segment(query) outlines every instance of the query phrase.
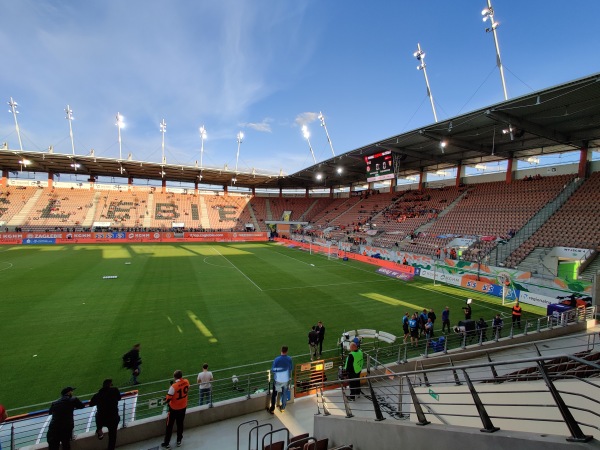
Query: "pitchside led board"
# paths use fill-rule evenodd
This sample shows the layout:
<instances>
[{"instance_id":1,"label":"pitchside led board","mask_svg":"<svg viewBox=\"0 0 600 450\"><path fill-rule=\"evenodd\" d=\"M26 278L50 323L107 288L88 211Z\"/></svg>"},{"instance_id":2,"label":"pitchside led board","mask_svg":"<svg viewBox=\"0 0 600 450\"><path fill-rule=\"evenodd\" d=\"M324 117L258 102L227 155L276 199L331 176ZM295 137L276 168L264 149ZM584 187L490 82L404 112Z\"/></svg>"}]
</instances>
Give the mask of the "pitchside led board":
<instances>
[{"instance_id":1,"label":"pitchside led board","mask_svg":"<svg viewBox=\"0 0 600 450\"><path fill-rule=\"evenodd\" d=\"M393 156L390 150L363 157L366 164L367 182L372 182L390 179L394 179Z\"/></svg>"}]
</instances>

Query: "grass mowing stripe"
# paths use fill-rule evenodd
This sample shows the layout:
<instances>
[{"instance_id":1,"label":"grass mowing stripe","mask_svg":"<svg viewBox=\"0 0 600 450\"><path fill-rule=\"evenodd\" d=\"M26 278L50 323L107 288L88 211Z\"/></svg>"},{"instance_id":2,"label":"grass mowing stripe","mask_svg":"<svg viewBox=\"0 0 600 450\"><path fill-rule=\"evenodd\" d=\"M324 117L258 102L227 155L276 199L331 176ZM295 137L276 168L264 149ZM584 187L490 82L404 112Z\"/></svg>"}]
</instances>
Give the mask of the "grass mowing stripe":
<instances>
[{"instance_id":1,"label":"grass mowing stripe","mask_svg":"<svg viewBox=\"0 0 600 450\"><path fill-rule=\"evenodd\" d=\"M423 309L423 306L417 305L399 300L391 297L373 293L367 294L360 294L363 296L370 299L388 304L394 306L405 306L414 310L419 311Z\"/></svg>"},{"instance_id":2,"label":"grass mowing stripe","mask_svg":"<svg viewBox=\"0 0 600 450\"><path fill-rule=\"evenodd\" d=\"M219 250L214 249L217 253L230 263L233 268L234 268L243 276L249 281L260 291L264 290L261 288L242 271L226 257L218 251Z\"/></svg>"}]
</instances>

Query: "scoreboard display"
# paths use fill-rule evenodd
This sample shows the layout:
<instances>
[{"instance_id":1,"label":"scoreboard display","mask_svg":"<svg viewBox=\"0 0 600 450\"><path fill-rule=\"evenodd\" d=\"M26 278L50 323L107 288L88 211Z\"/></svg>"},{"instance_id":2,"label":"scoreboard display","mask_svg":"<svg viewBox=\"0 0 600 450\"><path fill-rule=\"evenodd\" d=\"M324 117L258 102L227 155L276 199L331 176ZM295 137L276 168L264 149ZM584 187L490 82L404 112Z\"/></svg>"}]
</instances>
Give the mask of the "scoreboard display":
<instances>
[{"instance_id":1,"label":"scoreboard display","mask_svg":"<svg viewBox=\"0 0 600 450\"><path fill-rule=\"evenodd\" d=\"M367 182L372 182L390 179L394 178L393 156L390 150L363 157L366 164Z\"/></svg>"}]
</instances>

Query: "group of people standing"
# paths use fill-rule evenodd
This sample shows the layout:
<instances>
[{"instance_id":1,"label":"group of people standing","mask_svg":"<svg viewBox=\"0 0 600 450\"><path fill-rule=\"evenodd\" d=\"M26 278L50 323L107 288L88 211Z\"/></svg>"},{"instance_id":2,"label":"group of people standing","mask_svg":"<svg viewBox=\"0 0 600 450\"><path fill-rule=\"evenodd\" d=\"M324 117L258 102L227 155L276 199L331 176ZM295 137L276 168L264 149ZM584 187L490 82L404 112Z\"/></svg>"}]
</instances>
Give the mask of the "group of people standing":
<instances>
[{"instance_id":1,"label":"group of people standing","mask_svg":"<svg viewBox=\"0 0 600 450\"><path fill-rule=\"evenodd\" d=\"M322 357L322 349L325 333L325 328L322 322L320 320L316 326L312 326L312 327L308 334L308 339L309 349L312 362L313 361Z\"/></svg>"},{"instance_id":2,"label":"group of people standing","mask_svg":"<svg viewBox=\"0 0 600 450\"><path fill-rule=\"evenodd\" d=\"M427 339L433 338L435 333L434 328L437 316L432 307L428 311L425 307L422 312L415 312L411 315L407 311L402 318L402 325L404 336L404 343L408 343L409 339L412 346L414 347L418 346L418 339L424 337ZM443 332L446 327L450 330L449 307L446 307L442 314Z\"/></svg>"}]
</instances>

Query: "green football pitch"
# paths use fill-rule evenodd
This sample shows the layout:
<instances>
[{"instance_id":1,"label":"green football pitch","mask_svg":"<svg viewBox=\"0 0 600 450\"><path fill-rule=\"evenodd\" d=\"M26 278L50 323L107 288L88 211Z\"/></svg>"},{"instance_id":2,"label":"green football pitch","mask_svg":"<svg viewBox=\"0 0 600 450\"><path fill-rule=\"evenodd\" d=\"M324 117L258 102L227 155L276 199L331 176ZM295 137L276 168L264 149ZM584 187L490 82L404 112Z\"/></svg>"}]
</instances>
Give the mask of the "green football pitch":
<instances>
[{"instance_id":1,"label":"green football pitch","mask_svg":"<svg viewBox=\"0 0 600 450\"><path fill-rule=\"evenodd\" d=\"M250 243L228 244L208 244L17 246L0 248L0 279L3 287L0 305L0 333L2 344L0 355L0 400L9 410L28 405L45 404L56 398L63 386L76 385L78 396L96 391L104 378L113 378L117 386L126 387L130 375L121 366L121 357L135 343L141 343L142 371L140 382L168 379L176 368L187 374L197 373L207 361L213 370L270 360L279 353L280 345L288 345L296 363L308 360L307 334L311 326L321 319L327 329L324 348L333 349L344 330L368 328L402 335L400 320L404 312L433 308L439 317L435 328L441 327L441 310L450 306L452 325L462 318L461 308L466 297L473 297L473 317L489 320L498 312L509 313L500 300L448 286L433 286L431 280L416 278L408 283L377 274L375 266L353 261L336 260L274 243ZM544 313L539 309L525 307L525 318Z\"/></svg>"}]
</instances>

